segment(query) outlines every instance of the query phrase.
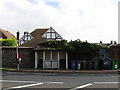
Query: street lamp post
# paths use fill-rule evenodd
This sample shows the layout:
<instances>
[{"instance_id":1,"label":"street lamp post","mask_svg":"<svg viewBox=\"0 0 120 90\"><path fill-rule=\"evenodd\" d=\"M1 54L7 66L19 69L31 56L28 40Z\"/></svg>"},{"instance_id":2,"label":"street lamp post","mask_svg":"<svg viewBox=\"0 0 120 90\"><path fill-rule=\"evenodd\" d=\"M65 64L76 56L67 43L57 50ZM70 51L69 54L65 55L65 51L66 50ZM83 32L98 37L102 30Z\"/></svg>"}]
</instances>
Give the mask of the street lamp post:
<instances>
[{"instance_id":1,"label":"street lamp post","mask_svg":"<svg viewBox=\"0 0 120 90\"><path fill-rule=\"evenodd\" d=\"M16 47L17 57L17 69L19 72L19 58L18 47L18 43Z\"/></svg>"},{"instance_id":2,"label":"street lamp post","mask_svg":"<svg viewBox=\"0 0 120 90\"><path fill-rule=\"evenodd\" d=\"M16 39L17 43L16 47L17 59L17 70L18 72L20 67L19 64L19 55L18 48L20 44L19 42L20 34L18 30L17 35L17 41Z\"/></svg>"}]
</instances>

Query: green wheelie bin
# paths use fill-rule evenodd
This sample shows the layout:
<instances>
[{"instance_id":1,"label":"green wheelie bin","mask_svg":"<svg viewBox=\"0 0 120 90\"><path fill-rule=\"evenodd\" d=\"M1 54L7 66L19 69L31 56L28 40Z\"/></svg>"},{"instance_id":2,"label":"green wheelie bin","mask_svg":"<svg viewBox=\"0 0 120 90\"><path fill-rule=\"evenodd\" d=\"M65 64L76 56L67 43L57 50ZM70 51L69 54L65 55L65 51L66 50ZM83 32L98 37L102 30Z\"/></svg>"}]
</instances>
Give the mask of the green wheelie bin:
<instances>
[{"instance_id":1,"label":"green wheelie bin","mask_svg":"<svg viewBox=\"0 0 120 90\"><path fill-rule=\"evenodd\" d=\"M81 70L82 65L82 61L78 60L77 63L77 70Z\"/></svg>"},{"instance_id":2,"label":"green wheelie bin","mask_svg":"<svg viewBox=\"0 0 120 90\"><path fill-rule=\"evenodd\" d=\"M113 59L112 62L112 68L113 70L117 70L119 66L118 67L119 63L118 65L118 60L117 59Z\"/></svg>"},{"instance_id":3,"label":"green wheelie bin","mask_svg":"<svg viewBox=\"0 0 120 90\"><path fill-rule=\"evenodd\" d=\"M99 61L98 60L94 60L94 70L98 70Z\"/></svg>"},{"instance_id":4,"label":"green wheelie bin","mask_svg":"<svg viewBox=\"0 0 120 90\"><path fill-rule=\"evenodd\" d=\"M93 61L88 61L88 70L93 70Z\"/></svg>"}]
</instances>

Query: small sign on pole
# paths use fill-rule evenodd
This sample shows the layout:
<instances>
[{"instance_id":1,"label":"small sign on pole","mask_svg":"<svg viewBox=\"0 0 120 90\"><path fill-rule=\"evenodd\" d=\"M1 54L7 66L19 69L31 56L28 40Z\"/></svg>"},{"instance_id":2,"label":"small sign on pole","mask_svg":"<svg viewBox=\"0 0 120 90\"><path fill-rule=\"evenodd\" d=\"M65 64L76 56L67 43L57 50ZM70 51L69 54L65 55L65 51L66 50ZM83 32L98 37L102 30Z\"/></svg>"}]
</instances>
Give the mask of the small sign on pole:
<instances>
[{"instance_id":1,"label":"small sign on pole","mask_svg":"<svg viewBox=\"0 0 120 90\"><path fill-rule=\"evenodd\" d=\"M17 34L17 38L16 43L17 43L16 47L17 59L17 69L19 72L19 55L18 51L19 43L20 34L18 30Z\"/></svg>"}]
</instances>

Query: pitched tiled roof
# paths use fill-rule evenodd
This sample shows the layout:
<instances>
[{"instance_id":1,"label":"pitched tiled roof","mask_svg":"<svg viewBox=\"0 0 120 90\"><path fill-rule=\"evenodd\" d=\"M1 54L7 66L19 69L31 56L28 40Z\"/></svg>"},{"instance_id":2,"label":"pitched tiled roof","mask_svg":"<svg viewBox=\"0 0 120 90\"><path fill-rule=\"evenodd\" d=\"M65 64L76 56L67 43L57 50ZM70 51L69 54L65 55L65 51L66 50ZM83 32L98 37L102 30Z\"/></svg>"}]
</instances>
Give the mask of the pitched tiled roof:
<instances>
[{"instance_id":1,"label":"pitched tiled roof","mask_svg":"<svg viewBox=\"0 0 120 90\"><path fill-rule=\"evenodd\" d=\"M47 29L37 29L30 33L33 37L40 36L41 36L50 28L45 28Z\"/></svg>"},{"instance_id":2,"label":"pitched tiled roof","mask_svg":"<svg viewBox=\"0 0 120 90\"><path fill-rule=\"evenodd\" d=\"M15 38L15 36L11 33L8 31L6 31L2 29L0 29L0 30L7 38L12 39L10 38Z\"/></svg>"},{"instance_id":3,"label":"pitched tiled roof","mask_svg":"<svg viewBox=\"0 0 120 90\"><path fill-rule=\"evenodd\" d=\"M43 42L47 41L47 40L40 36L35 36L37 37L33 38L30 40L26 42L21 45L23 47L37 47L39 43L39 42Z\"/></svg>"},{"instance_id":4,"label":"pitched tiled roof","mask_svg":"<svg viewBox=\"0 0 120 90\"><path fill-rule=\"evenodd\" d=\"M116 46L115 47L117 46L118 47L120 47L120 44L116 44L112 45L112 47Z\"/></svg>"}]
</instances>

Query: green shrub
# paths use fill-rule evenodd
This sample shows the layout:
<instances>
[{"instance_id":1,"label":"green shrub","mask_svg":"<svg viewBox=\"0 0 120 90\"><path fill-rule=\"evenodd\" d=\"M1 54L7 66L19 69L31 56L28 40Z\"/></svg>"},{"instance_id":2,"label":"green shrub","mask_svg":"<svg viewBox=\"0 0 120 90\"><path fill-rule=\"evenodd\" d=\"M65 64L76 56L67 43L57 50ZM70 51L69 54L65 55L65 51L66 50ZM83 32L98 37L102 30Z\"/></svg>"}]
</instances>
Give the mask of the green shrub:
<instances>
[{"instance_id":1,"label":"green shrub","mask_svg":"<svg viewBox=\"0 0 120 90\"><path fill-rule=\"evenodd\" d=\"M16 39L14 38L10 39L0 39L0 41L2 44L2 46L11 46L16 47Z\"/></svg>"}]
</instances>

